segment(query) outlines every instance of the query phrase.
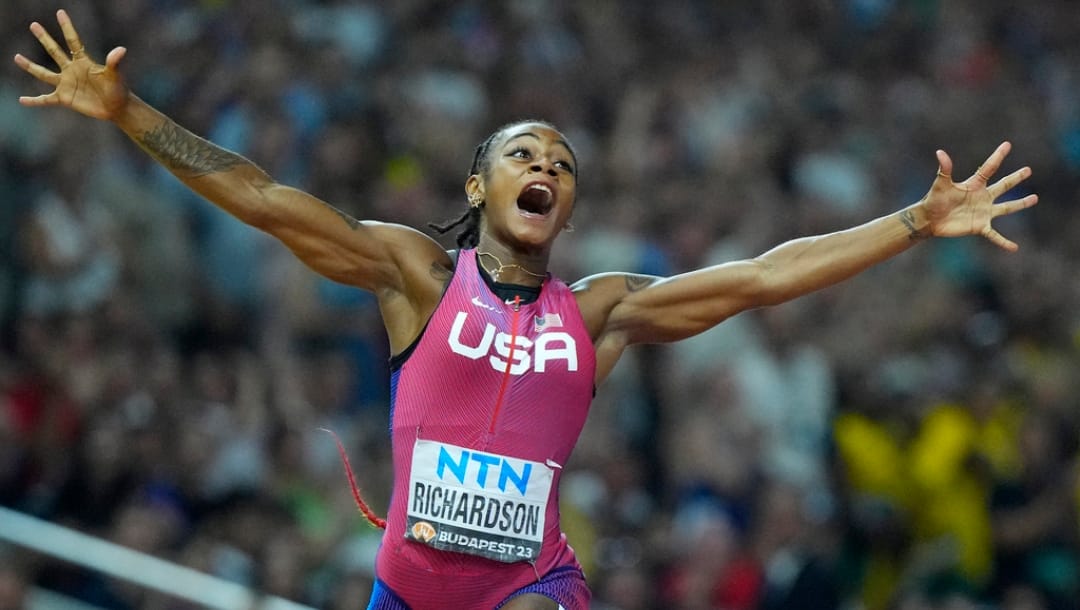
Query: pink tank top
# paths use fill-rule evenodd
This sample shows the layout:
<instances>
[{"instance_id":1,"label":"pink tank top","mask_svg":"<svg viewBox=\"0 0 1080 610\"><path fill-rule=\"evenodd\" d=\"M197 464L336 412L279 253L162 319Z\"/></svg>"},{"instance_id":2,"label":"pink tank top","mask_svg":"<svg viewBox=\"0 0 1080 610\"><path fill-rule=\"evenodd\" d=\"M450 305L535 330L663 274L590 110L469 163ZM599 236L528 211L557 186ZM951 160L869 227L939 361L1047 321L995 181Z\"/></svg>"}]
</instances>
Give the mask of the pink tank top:
<instances>
[{"instance_id":1,"label":"pink tank top","mask_svg":"<svg viewBox=\"0 0 1080 610\"><path fill-rule=\"evenodd\" d=\"M479 275L475 250L461 250L453 278L422 335L402 365L391 375L391 424L394 465L394 488L376 575L405 598L424 594L416 570L452 575L491 574L488 585L512 592L557 567L578 564L559 527L558 488L561 473L583 428L594 391L595 351L573 294L561 280L548 275L535 302L515 304L499 299Z\"/></svg>"}]
</instances>

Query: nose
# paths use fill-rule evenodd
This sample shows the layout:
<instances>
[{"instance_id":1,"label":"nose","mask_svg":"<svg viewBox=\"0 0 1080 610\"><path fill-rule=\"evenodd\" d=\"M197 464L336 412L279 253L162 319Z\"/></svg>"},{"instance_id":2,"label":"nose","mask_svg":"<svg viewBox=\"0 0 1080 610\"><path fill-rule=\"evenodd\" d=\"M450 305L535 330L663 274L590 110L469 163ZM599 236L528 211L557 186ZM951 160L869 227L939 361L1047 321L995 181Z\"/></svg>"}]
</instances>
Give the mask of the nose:
<instances>
[{"instance_id":1,"label":"nose","mask_svg":"<svg viewBox=\"0 0 1080 610\"><path fill-rule=\"evenodd\" d=\"M544 172L554 177L558 175L552 163L545 157L540 157L530 166L530 170L534 172Z\"/></svg>"}]
</instances>

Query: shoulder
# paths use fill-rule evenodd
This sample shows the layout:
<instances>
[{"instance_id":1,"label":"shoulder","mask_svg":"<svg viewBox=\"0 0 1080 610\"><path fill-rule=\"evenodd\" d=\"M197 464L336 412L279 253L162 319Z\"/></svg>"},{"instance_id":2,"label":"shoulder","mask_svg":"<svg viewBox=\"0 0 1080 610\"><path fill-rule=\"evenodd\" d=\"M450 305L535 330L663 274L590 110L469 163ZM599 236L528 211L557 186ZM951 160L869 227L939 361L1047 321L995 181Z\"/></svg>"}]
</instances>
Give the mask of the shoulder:
<instances>
[{"instance_id":1,"label":"shoulder","mask_svg":"<svg viewBox=\"0 0 1080 610\"><path fill-rule=\"evenodd\" d=\"M661 279L656 276L619 272L608 272L585 277L573 283L570 287L591 335L595 339L603 333L613 312L627 297L648 287Z\"/></svg>"},{"instance_id":2,"label":"shoulder","mask_svg":"<svg viewBox=\"0 0 1080 610\"><path fill-rule=\"evenodd\" d=\"M394 283L386 283L383 288L375 291L393 353L400 353L414 342L438 306L453 277L456 264L456 253L444 249L427 236L401 227L383 226L378 228L392 235L393 244L390 249L394 267L398 270L398 276Z\"/></svg>"},{"instance_id":3,"label":"shoulder","mask_svg":"<svg viewBox=\"0 0 1080 610\"><path fill-rule=\"evenodd\" d=\"M620 272L606 272L585 277L571 284L570 288L579 299L610 298L617 298L642 289L661 279L657 276Z\"/></svg>"},{"instance_id":4,"label":"shoulder","mask_svg":"<svg viewBox=\"0 0 1080 610\"><path fill-rule=\"evenodd\" d=\"M412 281L426 281L433 278L439 283L443 283L449 279L455 265L457 256L456 251L447 251L432 237L414 228L398 224L364 220L361 224L370 232L366 238L376 240L385 245L390 256L393 265L404 271L406 275L416 278Z\"/></svg>"}]
</instances>

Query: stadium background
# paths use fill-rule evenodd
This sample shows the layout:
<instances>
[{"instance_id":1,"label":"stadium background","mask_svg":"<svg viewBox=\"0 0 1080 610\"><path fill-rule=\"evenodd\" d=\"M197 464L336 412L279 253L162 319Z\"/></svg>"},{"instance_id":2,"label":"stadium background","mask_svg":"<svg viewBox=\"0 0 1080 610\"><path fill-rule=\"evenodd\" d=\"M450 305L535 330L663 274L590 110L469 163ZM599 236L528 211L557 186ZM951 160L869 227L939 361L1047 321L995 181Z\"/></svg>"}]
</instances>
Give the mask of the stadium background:
<instances>
[{"instance_id":1,"label":"stadium background","mask_svg":"<svg viewBox=\"0 0 1080 610\"><path fill-rule=\"evenodd\" d=\"M457 215L465 204L462 186L474 145L503 121L533 116L555 121L577 146L582 170L574 232L559 238L553 268L566 279L610 269L666 274L754 254L790 237L839 229L897 209L921 197L934 176L934 149L947 149L964 177L1003 139L1015 144L1003 172L1030 164L1041 205L995 224L1022 249L1012 256L977 238L929 242L847 283L775 309L746 313L693 341L634 349L599 392L589 424L564 480L564 521L594 586L596 609L801 608L1074 608L1080 596L1077 459L1080 218L1080 12L1073 1L964 0L456 2L78 0L67 6L94 59L120 43L130 50L123 66L133 90L190 129L255 160L279 180L308 190L356 216L423 226ZM112 128L58 109L22 109L16 97L45 91L10 62L0 81L0 504L322 609L361 607L370 586L372 556L379 534L355 511L332 439L320 427L342 434L368 501L384 510L389 486L386 345L371 297L317 278L274 242L191 195ZM184 608L175 601L15 548L0 548L0 582L49 588L104 608ZM48 63L26 26L38 19L58 36L53 7L38 0L5 0L0 6L3 48Z\"/></svg>"}]
</instances>

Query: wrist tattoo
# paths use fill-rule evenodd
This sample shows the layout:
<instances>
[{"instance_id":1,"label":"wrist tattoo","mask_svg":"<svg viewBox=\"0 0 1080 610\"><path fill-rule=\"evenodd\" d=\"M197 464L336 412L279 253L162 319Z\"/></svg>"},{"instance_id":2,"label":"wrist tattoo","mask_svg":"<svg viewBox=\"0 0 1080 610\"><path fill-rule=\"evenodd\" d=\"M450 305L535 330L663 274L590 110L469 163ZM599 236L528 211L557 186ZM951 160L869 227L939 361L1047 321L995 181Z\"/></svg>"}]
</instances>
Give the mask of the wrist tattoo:
<instances>
[{"instance_id":1,"label":"wrist tattoo","mask_svg":"<svg viewBox=\"0 0 1080 610\"><path fill-rule=\"evenodd\" d=\"M909 240L914 241L918 241L925 240L931 236L925 231L916 227L914 214L909 210L899 212L898 216L900 220L909 230Z\"/></svg>"},{"instance_id":2,"label":"wrist tattoo","mask_svg":"<svg viewBox=\"0 0 1080 610\"><path fill-rule=\"evenodd\" d=\"M227 171L237 166L251 163L242 156L217 146L170 122L166 122L142 134L137 138L137 142L170 170L198 176Z\"/></svg>"}]
</instances>

